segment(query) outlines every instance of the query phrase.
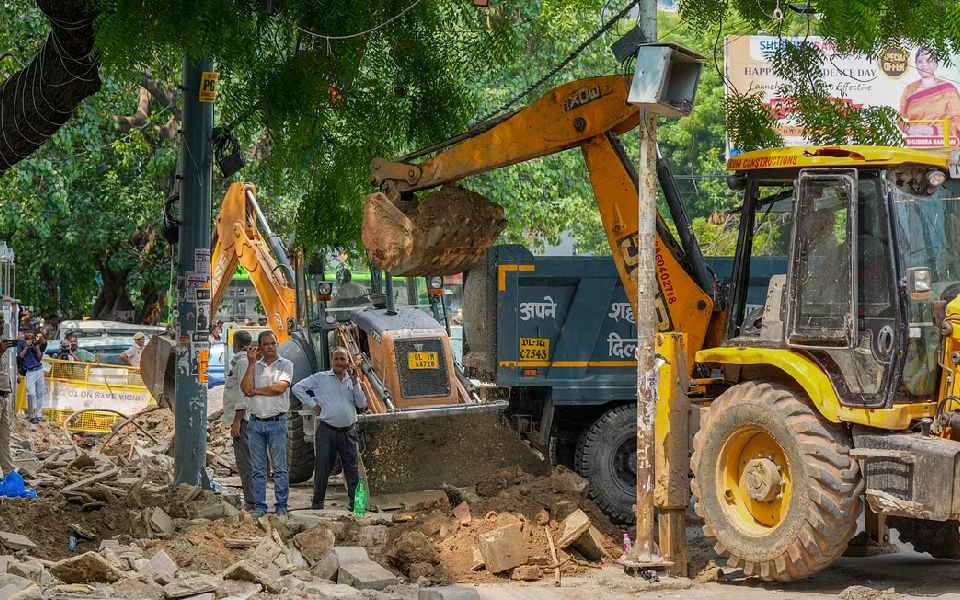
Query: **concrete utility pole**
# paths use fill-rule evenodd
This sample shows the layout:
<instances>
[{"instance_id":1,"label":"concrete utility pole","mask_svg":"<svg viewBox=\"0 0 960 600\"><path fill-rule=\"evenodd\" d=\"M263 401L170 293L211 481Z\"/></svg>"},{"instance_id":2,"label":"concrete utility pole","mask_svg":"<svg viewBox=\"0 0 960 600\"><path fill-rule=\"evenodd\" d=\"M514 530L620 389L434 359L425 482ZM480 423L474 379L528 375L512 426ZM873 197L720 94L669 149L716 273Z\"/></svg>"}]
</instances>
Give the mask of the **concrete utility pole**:
<instances>
[{"instance_id":1,"label":"concrete utility pole","mask_svg":"<svg viewBox=\"0 0 960 600\"><path fill-rule=\"evenodd\" d=\"M203 475L205 466L207 413L206 362L209 350L210 288L211 193L212 165L211 141L213 122L213 101L215 97L217 78L208 59L194 61L185 56L183 68L184 107L182 125L183 144L181 154L182 178L180 182L182 215L179 231L177 319L175 426L175 484L199 485L206 479Z\"/></svg>"},{"instance_id":2,"label":"concrete utility pole","mask_svg":"<svg viewBox=\"0 0 960 600\"><path fill-rule=\"evenodd\" d=\"M656 248L656 208L657 186L656 155L657 138L655 113L644 109L639 128L640 140L638 222L637 313L636 317L638 370L637 375L637 468L636 513L636 538L631 556L626 559L639 566L651 565L662 562L656 551L653 538L654 524L654 497L655 475L654 422L656 406L656 363L655 340L657 321L655 306L658 289L655 266ZM638 4L639 16L638 24L644 37L649 43L657 40L657 0L643 0Z\"/></svg>"}]
</instances>

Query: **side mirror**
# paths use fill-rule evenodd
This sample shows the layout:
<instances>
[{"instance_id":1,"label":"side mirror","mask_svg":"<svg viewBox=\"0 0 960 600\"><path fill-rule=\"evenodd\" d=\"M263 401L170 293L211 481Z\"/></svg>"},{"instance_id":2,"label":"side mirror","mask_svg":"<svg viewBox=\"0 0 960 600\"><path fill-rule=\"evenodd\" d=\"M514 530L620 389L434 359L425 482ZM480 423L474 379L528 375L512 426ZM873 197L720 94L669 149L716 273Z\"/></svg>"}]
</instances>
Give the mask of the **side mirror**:
<instances>
[{"instance_id":1,"label":"side mirror","mask_svg":"<svg viewBox=\"0 0 960 600\"><path fill-rule=\"evenodd\" d=\"M915 300L924 301L929 299L932 291L933 277L932 271L926 267L912 267L907 270L907 287L912 299Z\"/></svg>"}]
</instances>

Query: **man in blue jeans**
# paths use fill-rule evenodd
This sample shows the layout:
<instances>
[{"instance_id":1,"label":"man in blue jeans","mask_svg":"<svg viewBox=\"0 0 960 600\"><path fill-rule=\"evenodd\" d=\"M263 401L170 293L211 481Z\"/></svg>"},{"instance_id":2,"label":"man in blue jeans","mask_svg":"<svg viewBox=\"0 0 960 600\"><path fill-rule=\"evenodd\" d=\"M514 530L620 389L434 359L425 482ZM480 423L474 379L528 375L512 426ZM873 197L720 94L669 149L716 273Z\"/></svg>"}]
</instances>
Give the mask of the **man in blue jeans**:
<instances>
[{"instance_id":1,"label":"man in blue jeans","mask_svg":"<svg viewBox=\"0 0 960 600\"><path fill-rule=\"evenodd\" d=\"M16 348L18 364L25 374L29 420L33 423L39 423L42 419L46 393L46 385L42 363L44 343L41 337L37 337L32 330L26 330L23 335L23 339L17 342Z\"/></svg>"},{"instance_id":2,"label":"man in blue jeans","mask_svg":"<svg viewBox=\"0 0 960 600\"><path fill-rule=\"evenodd\" d=\"M252 467L254 518L259 518L267 512L266 495L267 455L268 451L273 472L276 515L286 518L288 494L287 439L287 414L289 410L289 390L293 373L293 365L291 361L279 356L277 340L271 332L265 331L258 336L258 343L247 348L248 364L241 383L241 388L248 399L247 408L250 419L247 429L248 442Z\"/></svg>"}]
</instances>

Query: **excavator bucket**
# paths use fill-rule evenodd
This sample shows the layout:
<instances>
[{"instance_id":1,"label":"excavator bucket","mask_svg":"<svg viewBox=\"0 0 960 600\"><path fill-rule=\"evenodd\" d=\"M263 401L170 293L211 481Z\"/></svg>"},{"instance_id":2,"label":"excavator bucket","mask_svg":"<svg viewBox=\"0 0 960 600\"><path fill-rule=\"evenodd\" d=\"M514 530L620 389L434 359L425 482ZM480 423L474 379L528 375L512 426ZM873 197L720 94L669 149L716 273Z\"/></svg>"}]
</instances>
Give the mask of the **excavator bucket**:
<instances>
[{"instance_id":1,"label":"excavator bucket","mask_svg":"<svg viewBox=\"0 0 960 600\"><path fill-rule=\"evenodd\" d=\"M362 416L360 420L361 454L367 485L371 494L379 495L429 489L440 489L446 484L458 487L469 486L500 469L517 465L534 475L546 475L550 469L548 461L521 440L504 419L505 402L410 410Z\"/></svg>"},{"instance_id":2,"label":"excavator bucket","mask_svg":"<svg viewBox=\"0 0 960 600\"><path fill-rule=\"evenodd\" d=\"M144 348L141 357L140 367L142 379L159 406L166 407L173 409L175 405L175 375L174 364L175 350L174 341L168 338L154 335Z\"/></svg>"},{"instance_id":3,"label":"excavator bucket","mask_svg":"<svg viewBox=\"0 0 960 600\"><path fill-rule=\"evenodd\" d=\"M416 202L393 202L383 193L372 194L366 200L363 212L362 239L371 262L383 270L398 275L449 275L465 271L480 261L506 225L503 208L474 192L450 184Z\"/></svg>"}]
</instances>

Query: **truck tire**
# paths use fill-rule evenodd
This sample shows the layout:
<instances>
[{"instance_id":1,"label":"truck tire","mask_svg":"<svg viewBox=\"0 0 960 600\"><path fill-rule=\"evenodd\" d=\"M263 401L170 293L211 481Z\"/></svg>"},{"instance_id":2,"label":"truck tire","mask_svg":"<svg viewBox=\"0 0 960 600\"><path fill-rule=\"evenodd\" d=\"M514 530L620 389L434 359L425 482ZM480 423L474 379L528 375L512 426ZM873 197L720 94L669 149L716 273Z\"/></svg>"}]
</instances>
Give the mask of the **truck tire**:
<instances>
[{"instance_id":1,"label":"truck tire","mask_svg":"<svg viewBox=\"0 0 960 600\"><path fill-rule=\"evenodd\" d=\"M592 500L613 520L625 523L632 523L636 520L633 508L636 496L636 406L629 404L616 407L607 411L584 431L578 442L575 455L575 470L590 482L589 494Z\"/></svg>"},{"instance_id":2,"label":"truck tire","mask_svg":"<svg viewBox=\"0 0 960 600\"><path fill-rule=\"evenodd\" d=\"M716 539L715 552L727 558L728 567L742 568L745 574L766 580L791 581L809 576L824 568L841 555L855 531L864 484L856 461L849 457L849 440L842 427L828 422L812 408L802 391L770 383L748 382L730 387L712 403L707 418L694 438L692 464L694 477L691 483L697 514L704 519L703 535Z\"/></svg>"},{"instance_id":3,"label":"truck tire","mask_svg":"<svg viewBox=\"0 0 960 600\"><path fill-rule=\"evenodd\" d=\"M960 559L960 523L953 520L944 522L896 517L892 517L887 520L889 526L898 530L900 542L910 542L917 552L930 554L935 559Z\"/></svg>"},{"instance_id":4,"label":"truck tire","mask_svg":"<svg viewBox=\"0 0 960 600\"><path fill-rule=\"evenodd\" d=\"M291 484L306 482L314 475L314 446L305 440L303 432L303 420L299 413L302 404L291 395L291 409L288 415L288 476Z\"/></svg>"}]
</instances>

